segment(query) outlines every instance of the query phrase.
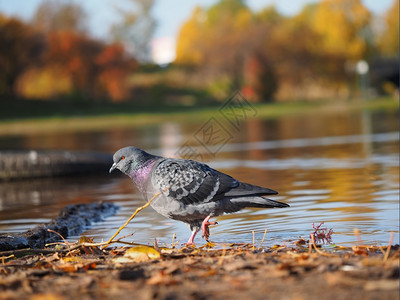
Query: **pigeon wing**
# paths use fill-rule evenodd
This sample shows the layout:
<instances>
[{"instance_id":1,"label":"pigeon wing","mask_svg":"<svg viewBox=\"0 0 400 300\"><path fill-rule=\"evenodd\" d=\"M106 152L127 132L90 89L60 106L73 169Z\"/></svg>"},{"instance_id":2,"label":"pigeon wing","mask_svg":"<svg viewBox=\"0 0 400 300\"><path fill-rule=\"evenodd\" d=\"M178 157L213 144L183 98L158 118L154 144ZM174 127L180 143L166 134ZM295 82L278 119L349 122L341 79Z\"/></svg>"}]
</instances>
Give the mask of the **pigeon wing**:
<instances>
[{"instance_id":1,"label":"pigeon wing","mask_svg":"<svg viewBox=\"0 0 400 300\"><path fill-rule=\"evenodd\" d=\"M167 197L172 198L185 204L195 204L203 202L216 201L223 198L226 192L238 186L239 182L233 178L227 175L217 171L204 164L195 161L179 159L165 159L158 164L153 173L153 185L159 188L162 193Z\"/></svg>"},{"instance_id":2,"label":"pigeon wing","mask_svg":"<svg viewBox=\"0 0 400 300\"><path fill-rule=\"evenodd\" d=\"M258 186L242 182L238 182L240 183L235 187L230 190L226 193L225 192L225 196L232 197L250 196L254 196L259 195L257 196L270 195L275 195L279 193L271 189Z\"/></svg>"}]
</instances>

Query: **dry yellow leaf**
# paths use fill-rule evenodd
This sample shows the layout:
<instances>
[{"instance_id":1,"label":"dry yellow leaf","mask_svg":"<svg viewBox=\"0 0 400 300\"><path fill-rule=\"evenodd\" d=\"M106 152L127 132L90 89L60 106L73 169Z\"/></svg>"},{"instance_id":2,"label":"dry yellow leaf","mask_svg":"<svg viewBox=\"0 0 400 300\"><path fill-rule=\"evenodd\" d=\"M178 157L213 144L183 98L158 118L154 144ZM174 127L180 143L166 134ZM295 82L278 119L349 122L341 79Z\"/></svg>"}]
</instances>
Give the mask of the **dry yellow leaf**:
<instances>
[{"instance_id":1,"label":"dry yellow leaf","mask_svg":"<svg viewBox=\"0 0 400 300\"><path fill-rule=\"evenodd\" d=\"M124 258L127 258L136 261L145 261L147 260L160 258L160 253L152 247L148 246L138 246L130 248L124 253Z\"/></svg>"}]
</instances>

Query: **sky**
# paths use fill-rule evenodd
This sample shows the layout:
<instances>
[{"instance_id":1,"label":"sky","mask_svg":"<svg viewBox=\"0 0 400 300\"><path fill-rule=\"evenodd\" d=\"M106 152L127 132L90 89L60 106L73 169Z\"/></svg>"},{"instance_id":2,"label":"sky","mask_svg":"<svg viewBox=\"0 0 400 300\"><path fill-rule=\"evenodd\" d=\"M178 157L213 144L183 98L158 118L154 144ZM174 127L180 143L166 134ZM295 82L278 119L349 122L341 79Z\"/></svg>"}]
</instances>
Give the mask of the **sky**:
<instances>
[{"instance_id":1,"label":"sky","mask_svg":"<svg viewBox=\"0 0 400 300\"><path fill-rule=\"evenodd\" d=\"M216 3L218 0L156 0L153 10L153 14L157 22L157 27L154 35L153 46L153 54L156 62L162 63L166 63L174 58L175 49L175 42L180 27L183 23L189 17L196 6L208 7ZM69 2L78 3L83 6L89 17L88 22L89 29L93 36L102 39L106 39L111 25L118 21L118 15L113 7L119 3L126 3L128 0L87 0L83 1L75 0L60 0L63 2ZM310 0L247 0L247 4L252 10L256 11L270 5L274 5L280 13L288 16L297 14L305 4L319 2ZM25 20L29 20L33 15L42 0L0 0L0 12L9 15L17 16ZM375 14L380 15L390 8L394 0L362 0L363 4L371 11ZM157 56L159 56L159 60L157 62Z\"/></svg>"}]
</instances>

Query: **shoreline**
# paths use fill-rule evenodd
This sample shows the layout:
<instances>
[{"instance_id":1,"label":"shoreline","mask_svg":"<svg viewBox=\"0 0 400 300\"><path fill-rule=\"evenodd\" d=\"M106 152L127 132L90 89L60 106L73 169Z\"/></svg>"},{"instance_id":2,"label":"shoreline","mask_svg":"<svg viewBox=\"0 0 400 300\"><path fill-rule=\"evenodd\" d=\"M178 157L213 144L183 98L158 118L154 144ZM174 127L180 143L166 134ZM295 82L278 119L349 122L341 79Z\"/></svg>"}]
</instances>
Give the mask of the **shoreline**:
<instances>
[{"instance_id":1,"label":"shoreline","mask_svg":"<svg viewBox=\"0 0 400 300\"><path fill-rule=\"evenodd\" d=\"M219 107L202 107L198 108L189 108L176 112L171 111L148 113L150 112L142 112L130 113L124 112L94 115L86 114L79 116L74 115L58 117L28 118L24 118L12 120L0 120L0 135L4 136L16 134L31 134L55 131L55 130L64 132L73 131L82 131L99 130L107 128L115 128L134 127L157 124L164 121L189 122L200 121L208 118L218 111ZM255 104L254 106L257 111L255 118L275 118L283 116L319 113L330 113L343 111L372 110L382 110L399 109L399 99L387 98L377 98L368 101L336 102L299 102L287 103Z\"/></svg>"}]
</instances>

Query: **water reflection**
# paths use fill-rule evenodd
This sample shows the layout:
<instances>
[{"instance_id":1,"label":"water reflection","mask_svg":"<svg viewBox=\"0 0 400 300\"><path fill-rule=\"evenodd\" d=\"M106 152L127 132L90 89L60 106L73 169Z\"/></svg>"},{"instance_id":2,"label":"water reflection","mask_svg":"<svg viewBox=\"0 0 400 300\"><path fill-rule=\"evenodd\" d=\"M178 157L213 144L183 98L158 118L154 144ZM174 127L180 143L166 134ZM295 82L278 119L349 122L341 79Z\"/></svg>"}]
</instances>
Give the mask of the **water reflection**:
<instances>
[{"instance_id":1,"label":"water reflection","mask_svg":"<svg viewBox=\"0 0 400 300\"><path fill-rule=\"evenodd\" d=\"M356 240L353 233L354 228L359 229L365 242L387 243L390 231L399 232L398 200L399 164L399 153L398 112L342 112L300 116L291 116L266 120L254 118L245 122L229 144L225 145L209 164L241 180L273 188L281 193L273 199L289 203L291 207L287 209L264 210L248 209L238 213L219 217L219 225L212 229L212 240L219 242L251 242L253 229L258 239L262 238L265 228L268 228L267 244L288 241L302 236L307 237L312 230L312 223L325 222L326 227L334 229L333 241L337 243L352 243ZM67 204L100 201L112 201L121 206L121 210L114 216L90 229L86 234L94 236L98 240L107 239L130 215L143 201L127 177L112 175L104 177L63 178L0 183L0 231L20 231L58 215L59 210ZM90 150L110 152L127 145L136 145L166 156L174 156L182 142L193 135L204 124L193 122L176 122L172 121L167 123L137 128L111 128L89 132L48 132L41 134L0 137L0 149L55 149ZM122 234L134 232L133 240L146 243L158 238L167 243L175 232L180 241L186 241L189 231L184 224L163 218L149 208L140 213ZM394 242L399 242L397 233Z\"/></svg>"}]
</instances>

